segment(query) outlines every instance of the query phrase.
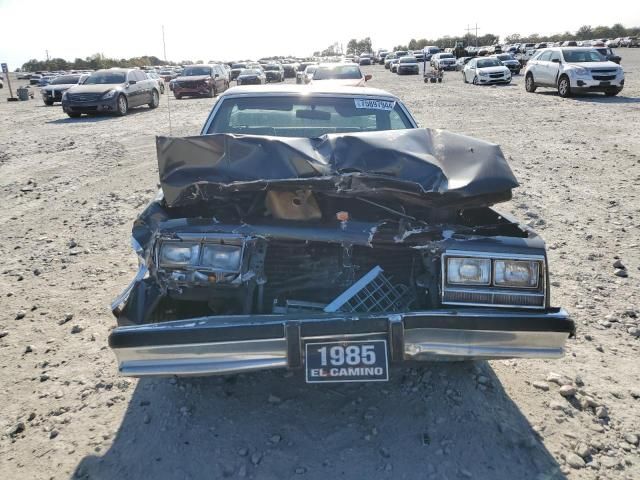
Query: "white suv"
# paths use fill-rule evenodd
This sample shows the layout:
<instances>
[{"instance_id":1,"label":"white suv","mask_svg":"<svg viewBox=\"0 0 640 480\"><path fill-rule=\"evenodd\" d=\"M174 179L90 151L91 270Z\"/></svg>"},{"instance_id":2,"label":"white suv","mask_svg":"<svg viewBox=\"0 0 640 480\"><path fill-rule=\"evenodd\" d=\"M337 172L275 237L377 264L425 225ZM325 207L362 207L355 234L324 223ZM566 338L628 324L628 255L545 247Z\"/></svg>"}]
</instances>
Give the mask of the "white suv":
<instances>
[{"instance_id":1,"label":"white suv","mask_svg":"<svg viewBox=\"0 0 640 480\"><path fill-rule=\"evenodd\" d=\"M525 71L525 88L527 92L535 92L537 87L548 87L557 88L560 97L569 97L572 93L583 92L602 92L609 96L616 96L624 87L624 71L619 65L611 61L607 61L596 49L587 47L565 47L563 48L548 48L540 50L528 61Z\"/></svg>"}]
</instances>

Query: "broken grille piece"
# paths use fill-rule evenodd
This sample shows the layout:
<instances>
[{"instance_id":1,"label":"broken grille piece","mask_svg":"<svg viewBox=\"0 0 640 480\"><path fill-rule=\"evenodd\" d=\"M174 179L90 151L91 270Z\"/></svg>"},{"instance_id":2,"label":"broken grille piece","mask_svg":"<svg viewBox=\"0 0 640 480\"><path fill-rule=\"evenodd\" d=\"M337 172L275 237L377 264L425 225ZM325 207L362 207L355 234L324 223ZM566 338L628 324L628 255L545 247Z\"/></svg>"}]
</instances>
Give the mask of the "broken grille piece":
<instances>
[{"instance_id":1,"label":"broken grille piece","mask_svg":"<svg viewBox=\"0 0 640 480\"><path fill-rule=\"evenodd\" d=\"M411 290L403 284L394 285L383 275L383 270L380 266L376 266L341 294L324 308L324 312L387 312L406 311L414 300Z\"/></svg>"}]
</instances>

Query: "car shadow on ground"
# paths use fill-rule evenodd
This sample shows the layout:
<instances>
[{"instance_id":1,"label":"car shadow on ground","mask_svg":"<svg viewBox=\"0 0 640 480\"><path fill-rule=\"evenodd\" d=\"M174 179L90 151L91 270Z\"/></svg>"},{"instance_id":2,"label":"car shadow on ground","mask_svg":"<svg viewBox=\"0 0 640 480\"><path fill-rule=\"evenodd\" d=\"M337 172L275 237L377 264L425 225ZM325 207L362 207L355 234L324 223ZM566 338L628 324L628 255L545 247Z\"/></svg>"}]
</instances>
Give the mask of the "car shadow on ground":
<instances>
[{"instance_id":1,"label":"car shadow on ground","mask_svg":"<svg viewBox=\"0 0 640 480\"><path fill-rule=\"evenodd\" d=\"M52 120L45 122L48 124L61 124L90 123L94 123L103 121L112 120L120 117L116 115L107 113L99 113L101 114L89 115L84 115L78 118L73 118L69 117ZM131 116L145 112L152 109L145 107L140 107L142 108L133 109L127 112L126 116Z\"/></svg>"},{"instance_id":2,"label":"car shadow on ground","mask_svg":"<svg viewBox=\"0 0 640 480\"><path fill-rule=\"evenodd\" d=\"M568 100L573 100L582 102L605 103L631 103L629 104L640 103L640 97L626 97L621 95L609 97L601 93L583 93L579 94L575 94L568 98ZM536 95L551 96L559 97L557 91L553 90L549 90L545 91L539 91L535 92Z\"/></svg>"},{"instance_id":3,"label":"car shadow on ground","mask_svg":"<svg viewBox=\"0 0 640 480\"><path fill-rule=\"evenodd\" d=\"M301 373L265 372L233 376L186 379L143 379L138 382L119 429L107 451L82 458L71 477L96 480L129 479L166 479L235 478L284 479L303 475L306 479L347 478L440 479L468 478L481 479L565 479L558 465L516 405L512 402L488 363L433 363L419 368L393 368L389 383L307 385Z\"/></svg>"}]
</instances>

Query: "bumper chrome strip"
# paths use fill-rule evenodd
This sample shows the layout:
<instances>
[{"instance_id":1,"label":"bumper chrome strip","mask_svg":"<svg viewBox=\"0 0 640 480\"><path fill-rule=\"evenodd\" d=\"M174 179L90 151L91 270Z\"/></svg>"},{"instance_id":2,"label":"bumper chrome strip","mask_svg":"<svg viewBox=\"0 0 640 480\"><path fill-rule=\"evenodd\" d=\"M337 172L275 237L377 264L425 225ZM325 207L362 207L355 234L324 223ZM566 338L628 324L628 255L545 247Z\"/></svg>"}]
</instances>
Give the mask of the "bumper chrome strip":
<instances>
[{"instance_id":1,"label":"bumper chrome strip","mask_svg":"<svg viewBox=\"0 0 640 480\"><path fill-rule=\"evenodd\" d=\"M192 344L114 348L118 360L120 373L127 376L187 375L205 375L228 374L288 367L286 337L272 339ZM566 332L467 330L462 329L417 328L404 330L404 359L421 361L475 359L530 358L557 358L562 356L564 344L568 337ZM337 340L348 339L353 335L332 336ZM372 333L371 338L381 336ZM302 338L303 343L311 338ZM363 338L363 334L353 336Z\"/></svg>"}]
</instances>

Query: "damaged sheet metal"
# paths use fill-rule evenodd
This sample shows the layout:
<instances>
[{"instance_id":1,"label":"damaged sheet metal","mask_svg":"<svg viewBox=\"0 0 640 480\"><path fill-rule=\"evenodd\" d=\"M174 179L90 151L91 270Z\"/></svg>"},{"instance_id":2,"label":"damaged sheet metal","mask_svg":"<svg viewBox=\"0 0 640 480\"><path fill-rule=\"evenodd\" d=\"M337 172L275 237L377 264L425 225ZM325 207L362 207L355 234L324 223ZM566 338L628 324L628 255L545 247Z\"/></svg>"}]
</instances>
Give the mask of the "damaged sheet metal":
<instances>
[{"instance_id":1,"label":"damaged sheet metal","mask_svg":"<svg viewBox=\"0 0 640 480\"><path fill-rule=\"evenodd\" d=\"M327 135L316 138L292 138L223 134L192 137L156 137L160 180L167 206L178 207L226 196L238 191L256 191L271 188L309 188L316 191L334 192L344 196L376 197L393 196L425 202L434 206L443 205L458 207L488 205L511 199L511 192L518 184L498 145L442 130L412 129L375 132Z\"/></svg>"}]
</instances>

